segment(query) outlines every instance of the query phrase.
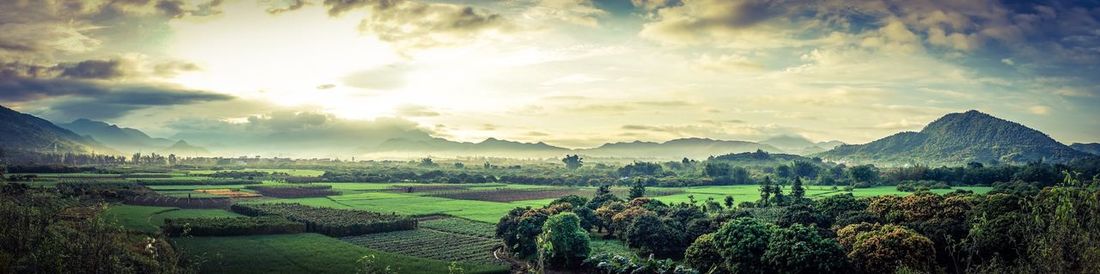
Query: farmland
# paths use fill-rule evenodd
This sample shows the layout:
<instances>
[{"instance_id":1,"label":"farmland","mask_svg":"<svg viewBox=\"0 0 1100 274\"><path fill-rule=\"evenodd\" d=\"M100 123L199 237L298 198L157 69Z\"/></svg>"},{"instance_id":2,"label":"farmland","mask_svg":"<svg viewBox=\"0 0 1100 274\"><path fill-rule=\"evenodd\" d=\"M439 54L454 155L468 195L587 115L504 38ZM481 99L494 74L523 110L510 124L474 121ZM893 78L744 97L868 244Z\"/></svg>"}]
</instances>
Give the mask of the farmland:
<instances>
[{"instance_id":1,"label":"farmland","mask_svg":"<svg viewBox=\"0 0 1100 274\"><path fill-rule=\"evenodd\" d=\"M501 245L500 241L493 238L471 236L425 229L414 230L383 233L341 238L344 241L378 250L417 257L434 259L444 261L452 261L483 264L502 264L493 257L492 250Z\"/></svg>"},{"instance_id":2,"label":"farmland","mask_svg":"<svg viewBox=\"0 0 1100 274\"><path fill-rule=\"evenodd\" d=\"M405 273L447 273L450 262L420 258L379 251L349 243L319 234L306 233L300 234L221 237L190 237L173 239L178 247L193 260L200 262L199 273L356 273L365 268L359 261L366 256L373 256L374 264L367 267L373 271L380 271L387 267ZM470 273L506 273L507 267L493 265L466 264L458 264Z\"/></svg>"},{"instance_id":3,"label":"farmland","mask_svg":"<svg viewBox=\"0 0 1100 274\"><path fill-rule=\"evenodd\" d=\"M328 182L306 184L291 184L268 181L251 184L222 185L214 182L242 182L223 178L207 180L197 175L172 174L177 180L167 177L147 176L156 180L169 183L144 186L152 193L127 202L166 206L114 205L107 212L108 218L132 230L150 233L161 231L166 219L175 220L175 226L166 227L168 235L178 235L182 231L179 221L191 223L193 236L172 238L190 260L201 262L200 269L221 273L253 272L249 260L255 256L296 257L289 260L282 260L269 268L276 273L310 271L326 273L321 264L331 264L333 271L354 270L362 256L373 254L378 262L405 269L445 269L450 262L458 262L468 269L504 271L504 267L491 251L502 244L495 236L496 222L515 207L541 207L562 196L569 195L592 197L598 192L595 187L536 186L498 183L478 184L370 183ZM650 187L645 194L665 203L700 203L711 199L721 202L728 196L739 202L759 200L760 185L734 185L730 186ZM592 234L592 252L615 254L632 258L641 258L622 239L603 239L603 234ZM425 215L418 225L403 224L383 225L363 230L369 223L354 224L337 220L353 218L340 216L348 214L373 219L397 220ZM907 195L891 185L852 189L853 196ZM850 191L823 186L807 186L806 197L818 199ZM207 207L207 201L232 201L237 212L226 210L229 204L220 202L211 209L182 209L174 206ZM322 249L335 257L325 258L303 253ZM294 223L283 223L269 217L241 217L269 215L285 216ZM627 187L612 187L611 194L628 196ZM99 176L94 182L122 183L109 176ZM955 187L980 193L989 191L989 187ZM304 243L306 238L329 244L331 248ZM241 246L215 245L215 241L254 247L245 251ZM307 225L307 229L292 228L295 223ZM935 193L946 193L954 190L936 188ZM221 217L236 217L241 219L212 219ZM273 233L293 233L282 235L259 235ZM272 194L289 189L292 193ZM240 235L236 236L206 236L202 235ZM302 231L333 235L324 236ZM75 175L57 177L80 178ZM185 180L196 184L183 184Z\"/></svg>"}]
</instances>

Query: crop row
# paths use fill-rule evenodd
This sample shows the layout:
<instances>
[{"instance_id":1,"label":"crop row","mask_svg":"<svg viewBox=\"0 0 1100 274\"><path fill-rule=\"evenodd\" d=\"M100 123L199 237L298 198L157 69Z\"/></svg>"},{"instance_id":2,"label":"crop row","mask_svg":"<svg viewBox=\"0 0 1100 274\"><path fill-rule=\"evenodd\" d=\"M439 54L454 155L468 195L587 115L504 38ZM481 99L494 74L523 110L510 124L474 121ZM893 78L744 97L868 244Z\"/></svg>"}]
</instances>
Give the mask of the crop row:
<instances>
[{"instance_id":1,"label":"crop row","mask_svg":"<svg viewBox=\"0 0 1100 274\"><path fill-rule=\"evenodd\" d=\"M216 218L195 218L165 219L164 231L167 236L179 236L183 235L198 236L229 236L275 234L285 234L302 233L306 231L306 224L292 221L280 216L260 216L258 217L238 217Z\"/></svg>"},{"instance_id":2,"label":"crop row","mask_svg":"<svg viewBox=\"0 0 1100 274\"><path fill-rule=\"evenodd\" d=\"M496 226L488 223L478 222L460 218L442 218L433 220L421 221L420 223L420 227L429 229L465 235L494 239Z\"/></svg>"},{"instance_id":3,"label":"crop row","mask_svg":"<svg viewBox=\"0 0 1100 274\"><path fill-rule=\"evenodd\" d=\"M450 262L487 263L501 263L492 256L492 250L501 244L498 240L427 230L418 230L394 232L342 238L342 240L355 244L384 251L417 257L427 258Z\"/></svg>"},{"instance_id":4,"label":"crop row","mask_svg":"<svg viewBox=\"0 0 1100 274\"><path fill-rule=\"evenodd\" d=\"M193 198L181 197L173 197L159 194L150 194L125 197L124 204L151 206L175 207L184 208L228 208L233 202L230 198L224 197Z\"/></svg>"},{"instance_id":5,"label":"crop row","mask_svg":"<svg viewBox=\"0 0 1100 274\"><path fill-rule=\"evenodd\" d=\"M404 230L411 230L417 228L417 220L411 217L392 214L384 214L366 211L312 207L299 204L276 203L274 204L236 204L231 207L232 211L246 216L279 215L291 220L301 222L306 224L307 231L314 232L336 237L359 235Z\"/></svg>"},{"instance_id":6,"label":"crop row","mask_svg":"<svg viewBox=\"0 0 1100 274\"><path fill-rule=\"evenodd\" d=\"M283 198L323 197L328 196L337 195L340 193L331 189L331 185L299 185L295 186L247 186L246 188L254 190L265 196Z\"/></svg>"}]
</instances>

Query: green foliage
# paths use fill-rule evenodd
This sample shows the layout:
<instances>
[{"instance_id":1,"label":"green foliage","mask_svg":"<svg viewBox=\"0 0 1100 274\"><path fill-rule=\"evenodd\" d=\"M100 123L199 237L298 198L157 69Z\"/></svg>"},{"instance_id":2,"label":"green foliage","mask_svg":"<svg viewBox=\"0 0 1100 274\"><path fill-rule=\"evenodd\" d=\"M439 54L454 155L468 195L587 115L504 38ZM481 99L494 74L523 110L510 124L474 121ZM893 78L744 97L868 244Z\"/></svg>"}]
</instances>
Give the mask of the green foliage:
<instances>
[{"instance_id":1,"label":"green foliage","mask_svg":"<svg viewBox=\"0 0 1100 274\"><path fill-rule=\"evenodd\" d=\"M550 246L546 259L551 265L564 268L570 268L578 266L588 257L590 251L589 246L589 239L587 231L580 227L580 218L576 215L572 213L562 213L549 217L543 226L541 237L546 240L548 246Z\"/></svg>"},{"instance_id":2,"label":"green foliage","mask_svg":"<svg viewBox=\"0 0 1100 274\"><path fill-rule=\"evenodd\" d=\"M773 269L770 270L779 273L838 273L846 269L847 263L844 251L838 243L833 239L822 237L815 227L796 224L786 228L777 230L771 238L766 251L761 259Z\"/></svg>"},{"instance_id":3,"label":"green foliage","mask_svg":"<svg viewBox=\"0 0 1100 274\"><path fill-rule=\"evenodd\" d=\"M285 217L288 219L306 224L307 231L338 237L403 230L415 229L417 225L416 219L404 216L356 210L346 210L306 206L299 204L277 203L275 204L236 204L231 207L233 211L240 214L250 216L276 215Z\"/></svg>"},{"instance_id":4,"label":"green foliage","mask_svg":"<svg viewBox=\"0 0 1100 274\"><path fill-rule=\"evenodd\" d=\"M645 196L646 190L645 185L640 181L636 181L634 185L632 186L630 190L629 199L633 199L643 197Z\"/></svg>"},{"instance_id":5,"label":"green foliage","mask_svg":"<svg viewBox=\"0 0 1100 274\"><path fill-rule=\"evenodd\" d=\"M685 248L683 233L668 225L658 216L655 213L649 212L633 219L624 233L624 237L628 245L638 249L641 254L646 255L651 255L661 258L678 258L682 256Z\"/></svg>"},{"instance_id":6,"label":"green foliage","mask_svg":"<svg viewBox=\"0 0 1100 274\"><path fill-rule=\"evenodd\" d=\"M769 267L761 260L767 250L771 238L777 228L773 225L750 218L739 218L728 222L719 229L714 235L714 244L722 260L721 271L732 273L758 273L766 271Z\"/></svg>"},{"instance_id":7,"label":"green foliage","mask_svg":"<svg viewBox=\"0 0 1100 274\"><path fill-rule=\"evenodd\" d=\"M839 243L848 251L847 256L855 269L864 273L892 273L902 267L927 273L935 270L935 251L933 242L926 237L910 229L896 225L881 225L864 223L846 226L837 231Z\"/></svg>"},{"instance_id":8,"label":"green foliage","mask_svg":"<svg viewBox=\"0 0 1100 274\"><path fill-rule=\"evenodd\" d=\"M644 259L638 259L630 257L608 254L599 254L588 259L585 263L595 269L596 273L607 274L630 274L643 273L666 274L698 274L699 272L691 268L678 264L670 259L659 260L652 257Z\"/></svg>"},{"instance_id":9,"label":"green foliage","mask_svg":"<svg viewBox=\"0 0 1100 274\"><path fill-rule=\"evenodd\" d=\"M205 218L165 219L164 233L170 236L228 236L274 234L285 234L302 233L306 231L305 224L288 220L280 216L262 216L258 217Z\"/></svg>"},{"instance_id":10,"label":"green foliage","mask_svg":"<svg viewBox=\"0 0 1100 274\"><path fill-rule=\"evenodd\" d=\"M567 169L571 170L575 170L580 168L583 164L583 159L578 156L580 155L566 155L562 160L563 163L565 163Z\"/></svg>"},{"instance_id":11,"label":"green foliage","mask_svg":"<svg viewBox=\"0 0 1100 274\"><path fill-rule=\"evenodd\" d=\"M685 252L684 257L684 262L689 265L706 273L718 272L724 262L714 240L714 234L704 234L694 240Z\"/></svg>"}]
</instances>

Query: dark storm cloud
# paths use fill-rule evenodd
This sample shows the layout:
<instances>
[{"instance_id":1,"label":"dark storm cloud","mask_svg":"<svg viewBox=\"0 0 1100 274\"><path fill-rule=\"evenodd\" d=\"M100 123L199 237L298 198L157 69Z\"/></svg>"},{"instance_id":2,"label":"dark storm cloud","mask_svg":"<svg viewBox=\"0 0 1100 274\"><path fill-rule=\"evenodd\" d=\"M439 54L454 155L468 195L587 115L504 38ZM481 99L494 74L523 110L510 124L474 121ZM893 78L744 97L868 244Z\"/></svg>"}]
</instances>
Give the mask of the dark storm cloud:
<instances>
[{"instance_id":1,"label":"dark storm cloud","mask_svg":"<svg viewBox=\"0 0 1100 274\"><path fill-rule=\"evenodd\" d=\"M404 0L325 0L324 4L328 9L329 16L338 16L345 12L361 8L372 8L376 10L384 10L399 4Z\"/></svg>"},{"instance_id":2,"label":"dark storm cloud","mask_svg":"<svg viewBox=\"0 0 1100 274\"><path fill-rule=\"evenodd\" d=\"M118 60L89 60L65 66L61 68L61 76L71 78L94 79L109 79L122 77L126 74L121 67L121 62Z\"/></svg>"},{"instance_id":3,"label":"dark storm cloud","mask_svg":"<svg viewBox=\"0 0 1100 274\"><path fill-rule=\"evenodd\" d=\"M151 84L123 84L93 79L117 77L122 74L115 71L103 72L101 67L112 67L101 62L88 63L81 62L85 67L76 66L62 67L48 67L13 64L7 64L0 67L0 102L24 102L42 100L51 100L55 102L50 107L56 115L75 118L94 118L103 119L120 117L134 110L160 106L182 105L213 101L228 100L234 97L222 94L183 89L174 86Z\"/></svg>"}]
</instances>

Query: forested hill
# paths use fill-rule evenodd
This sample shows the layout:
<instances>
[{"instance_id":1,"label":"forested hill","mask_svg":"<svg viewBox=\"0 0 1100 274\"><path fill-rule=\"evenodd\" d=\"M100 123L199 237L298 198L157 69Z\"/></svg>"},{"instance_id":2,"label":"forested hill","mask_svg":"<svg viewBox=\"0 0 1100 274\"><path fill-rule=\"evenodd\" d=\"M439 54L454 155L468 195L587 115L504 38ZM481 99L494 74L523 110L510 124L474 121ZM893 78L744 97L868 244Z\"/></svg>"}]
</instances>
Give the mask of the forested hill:
<instances>
[{"instance_id":1,"label":"forested hill","mask_svg":"<svg viewBox=\"0 0 1100 274\"><path fill-rule=\"evenodd\" d=\"M973 110L963 113L954 113L946 115L929 124L919 132L903 132L862 145L842 145L832 150L815 155L828 160L866 163L897 164L957 165L971 162L994 163L1023 163L1039 161L1062 163L1088 155L1073 149L1053 139L1044 133L1013 122L1001 119Z\"/></svg>"},{"instance_id":2,"label":"forested hill","mask_svg":"<svg viewBox=\"0 0 1100 274\"><path fill-rule=\"evenodd\" d=\"M1100 155L1100 143L1075 143L1069 146L1076 150L1095 155Z\"/></svg>"},{"instance_id":3,"label":"forested hill","mask_svg":"<svg viewBox=\"0 0 1100 274\"><path fill-rule=\"evenodd\" d=\"M112 154L117 152L100 144L89 138L81 136L73 132L60 127L46 120L27 114L21 113L0 105L0 148L7 150L18 150L40 152L76 153L80 154L96 152L103 154Z\"/></svg>"}]
</instances>

